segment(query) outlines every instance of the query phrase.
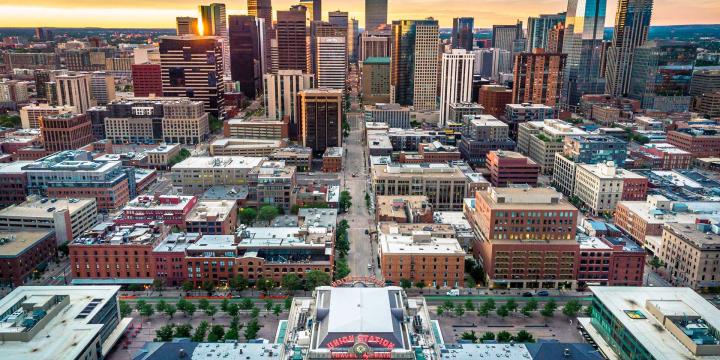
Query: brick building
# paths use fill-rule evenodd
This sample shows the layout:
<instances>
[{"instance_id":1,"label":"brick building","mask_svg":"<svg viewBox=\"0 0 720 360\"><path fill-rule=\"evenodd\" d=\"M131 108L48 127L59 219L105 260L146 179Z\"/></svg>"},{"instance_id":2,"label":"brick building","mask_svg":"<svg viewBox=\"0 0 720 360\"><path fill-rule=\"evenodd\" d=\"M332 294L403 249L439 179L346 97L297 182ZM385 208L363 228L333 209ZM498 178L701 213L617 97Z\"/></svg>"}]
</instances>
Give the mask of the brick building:
<instances>
[{"instance_id":1,"label":"brick building","mask_svg":"<svg viewBox=\"0 0 720 360\"><path fill-rule=\"evenodd\" d=\"M139 97L158 96L158 97L162 96L162 73L160 64L147 63L143 64L132 64L132 77L134 96Z\"/></svg>"},{"instance_id":2,"label":"brick building","mask_svg":"<svg viewBox=\"0 0 720 360\"><path fill-rule=\"evenodd\" d=\"M42 138L45 150L51 153L66 150L74 150L86 145L94 141L92 129L92 124L89 118L83 114L75 114L66 113L62 114L43 116L40 120L40 126Z\"/></svg>"},{"instance_id":3,"label":"brick building","mask_svg":"<svg viewBox=\"0 0 720 360\"><path fill-rule=\"evenodd\" d=\"M323 172L341 172L342 170L344 149L341 147L330 147L325 150L322 159L323 164L322 169Z\"/></svg>"},{"instance_id":4,"label":"brick building","mask_svg":"<svg viewBox=\"0 0 720 360\"><path fill-rule=\"evenodd\" d=\"M397 223L433 223L433 207L428 201L427 196L419 195L414 196L377 196L376 201L376 222L387 221L391 221Z\"/></svg>"},{"instance_id":5,"label":"brick building","mask_svg":"<svg viewBox=\"0 0 720 360\"><path fill-rule=\"evenodd\" d=\"M185 196L163 195L158 196L142 195L129 202L123 209L119 217L114 219L114 223L119 225L148 224L159 221L170 227L176 227L179 229L186 229L186 220L190 212L194 208L198 201L195 196Z\"/></svg>"},{"instance_id":6,"label":"brick building","mask_svg":"<svg viewBox=\"0 0 720 360\"><path fill-rule=\"evenodd\" d=\"M18 230L8 231L0 231L0 285L15 287L24 285L25 281L31 279L39 265L45 264L55 256L56 252L56 243L54 231L42 230Z\"/></svg>"},{"instance_id":7,"label":"brick building","mask_svg":"<svg viewBox=\"0 0 720 360\"><path fill-rule=\"evenodd\" d=\"M537 184L540 168L534 161L516 152L499 150L497 151L492 151L487 154L487 167L490 171L490 181L493 186L500 187L505 187L511 184L527 184L534 187Z\"/></svg>"},{"instance_id":8,"label":"brick building","mask_svg":"<svg viewBox=\"0 0 720 360\"><path fill-rule=\"evenodd\" d=\"M709 128L683 128L667 132L667 142L681 149L691 153L695 157L699 158L706 157L720 156L720 132L717 127Z\"/></svg>"},{"instance_id":9,"label":"brick building","mask_svg":"<svg viewBox=\"0 0 720 360\"><path fill-rule=\"evenodd\" d=\"M484 109L485 114L492 115L499 118L505 114L505 105L512 103L513 91L505 86L497 85L485 85L481 87L478 102Z\"/></svg>"}]
</instances>

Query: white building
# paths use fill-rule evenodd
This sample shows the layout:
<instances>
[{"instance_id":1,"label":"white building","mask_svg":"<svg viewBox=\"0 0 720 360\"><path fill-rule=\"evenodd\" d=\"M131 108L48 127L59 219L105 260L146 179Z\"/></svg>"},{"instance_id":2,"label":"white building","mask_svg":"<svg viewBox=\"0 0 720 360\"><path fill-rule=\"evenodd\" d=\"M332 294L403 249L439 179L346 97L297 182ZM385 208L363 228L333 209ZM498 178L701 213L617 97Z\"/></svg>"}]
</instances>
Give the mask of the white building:
<instances>
[{"instance_id":1,"label":"white building","mask_svg":"<svg viewBox=\"0 0 720 360\"><path fill-rule=\"evenodd\" d=\"M40 104L36 105L29 105L21 108L20 113L22 127L26 129L32 128L39 129L40 127L40 117L52 115L58 115L68 113L73 113L77 110L72 106L53 106L46 104Z\"/></svg>"},{"instance_id":2,"label":"white building","mask_svg":"<svg viewBox=\"0 0 720 360\"><path fill-rule=\"evenodd\" d=\"M47 229L54 230L58 244L70 241L96 224L97 220L97 204L94 198L72 199L43 199L31 196L28 201L0 210L0 229L4 230L19 229Z\"/></svg>"},{"instance_id":3,"label":"white building","mask_svg":"<svg viewBox=\"0 0 720 360\"><path fill-rule=\"evenodd\" d=\"M96 105L91 96L91 75L88 73L71 73L69 74L58 75L55 77L56 85L56 95L58 104L63 105L74 106L79 113L83 113L91 107Z\"/></svg>"},{"instance_id":4,"label":"white building","mask_svg":"<svg viewBox=\"0 0 720 360\"><path fill-rule=\"evenodd\" d=\"M444 53L442 56L441 77L440 98L440 119L439 126L442 127L447 123L447 119L450 108L450 104L457 103L463 103L471 101L472 93L472 85L475 55L463 49L453 49L451 53Z\"/></svg>"},{"instance_id":5,"label":"white building","mask_svg":"<svg viewBox=\"0 0 720 360\"><path fill-rule=\"evenodd\" d=\"M346 85L347 71L347 39L344 37L317 37L316 56L317 81L319 87L326 88L344 90Z\"/></svg>"},{"instance_id":6,"label":"white building","mask_svg":"<svg viewBox=\"0 0 720 360\"><path fill-rule=\"evenodd\" d=\"M90 86L92 99L99 105L105 105L114 100L115 98L115 83L113 74L101 71L92 73Z\"/></svg>"},{"instance_id":7,"label":"white building","mask_svg":"<svg viewBox=\"0 0 720 360\"><path fill-rule=\"evenodd\" d=\"M263 162L265 158L259 157L227 156L218 156L214 157L190 157L172 167L172 178L174 186L182 187L186 194L202 192L208 188L217 185L236 186L247 185L248 179L248 175L252 169L258 166Z\"/></svg>"},{"instance_id":8,"label":"white building","mask_svg":"<svg viewBox=\"0 0 720 360\"><path fill-rule=\"evenodd\" d=\"M311 74L305 74L299 70L278 70L275 74L264 74L264 98L265 117L279 120L286 115L290 117L290 123L296 126L298 122L298 117L296 113L296 108L297 94L303 90L315 87L315 77Z\"/></svg>"},{"instance_id":9,"label":"white building","mask_svg":"<svg viewBox=\"0 0 720 360\"><path fill-rule=\"evenodd\" d=\"M574 194L595 214L614 211L617 204L622 198L624 184L626 179L642 179L645 177L617 167L612 161L606 163L592 164L578 164L576 168Z\"/></svg>"}]
</instances>

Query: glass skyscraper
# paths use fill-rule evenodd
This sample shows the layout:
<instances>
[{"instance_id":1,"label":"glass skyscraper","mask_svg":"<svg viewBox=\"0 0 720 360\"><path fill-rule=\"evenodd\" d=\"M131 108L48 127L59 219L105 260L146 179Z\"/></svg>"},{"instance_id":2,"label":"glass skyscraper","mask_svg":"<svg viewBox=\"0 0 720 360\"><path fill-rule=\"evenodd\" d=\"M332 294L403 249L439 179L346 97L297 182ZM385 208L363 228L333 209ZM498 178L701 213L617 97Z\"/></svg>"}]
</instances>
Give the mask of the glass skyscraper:
<instances>
[{"instance_id":1,"label":"glass skyscraper","mask_svg":"<svg viewBox=\"0 0 720 360\"><path fill-rule=\"evenodd\" d=\"M563 13L553 14L543 14L538 17L529 17L527 27L527 38L528 38L526 51L529 52L536 48L540 48L548 50L548 43L550 30L558 24L564 24L566 15L563 11Z\"/></svg>"},{"instance_id":2,"label":"glass skyscraper","mask_svg":"<svg viewBox=\"0 0 720 360\"><path fill-rule=\"evenodd\" d=\"M474 43L473 34L474 22L474 18L470 17L462 17L453 19L452 40L452 49L464 49L468 51L472 51Z\"/></svg>"}]
</instances>

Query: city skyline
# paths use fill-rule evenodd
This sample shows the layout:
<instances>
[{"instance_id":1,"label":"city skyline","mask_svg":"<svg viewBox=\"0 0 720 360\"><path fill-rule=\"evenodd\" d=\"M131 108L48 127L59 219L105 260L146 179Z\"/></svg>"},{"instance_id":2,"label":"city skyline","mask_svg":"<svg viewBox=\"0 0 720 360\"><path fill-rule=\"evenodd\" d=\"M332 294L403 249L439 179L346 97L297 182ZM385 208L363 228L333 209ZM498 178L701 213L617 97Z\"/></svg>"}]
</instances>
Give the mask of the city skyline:
<instances>
[{"instance_id":1,"label":"city skyline","mask_svg":"<svg viewBox=\"0 0 720 360\"><path fill-rule=\"evenodd\" d=\"M9 15L3 27L34 27L39 26L54 27L157 28L174 28L175 17L197 15L197 5L211 2L190 0L170 1L164 0L148 4L133 0L119 0L107 5L89 0L72 1L30 0L19 6L7 4L0 4L0 12ZM495 0L486 0L468 10L462 1L422 0L402 1L402 10L395 0L388 3L388 21L402 19L421 19L432 16L439 21L442 28L451 28L453 17L468 16L475 17L475 27L488 28L495 24L512 24L518 19L526 21L528 16L565 11L567 7L567 0L544 0L540 1L518 0L505 1ZM679 9L672 0L657 0L654 6L652 25L714 24L720 17L720 6L714 0L700 0L685 4ZM324 2L324 18L327 18L327 12L337 10L349 11L349 17L354 17L364 24L364 1L356 0L349 3L336 0ZM247 14L245 2L238 1L228 4L228 15L238 15ZM273 4L273 10L285 10L298 1L290 0L275 0ZM607 6L607 14L615 14L617 1L609 0ZM612 27L614 23L614 16L607 16L605 27ZM115 16L110 17L98 15L111 10Z\"/></svg>"}]
</instances>

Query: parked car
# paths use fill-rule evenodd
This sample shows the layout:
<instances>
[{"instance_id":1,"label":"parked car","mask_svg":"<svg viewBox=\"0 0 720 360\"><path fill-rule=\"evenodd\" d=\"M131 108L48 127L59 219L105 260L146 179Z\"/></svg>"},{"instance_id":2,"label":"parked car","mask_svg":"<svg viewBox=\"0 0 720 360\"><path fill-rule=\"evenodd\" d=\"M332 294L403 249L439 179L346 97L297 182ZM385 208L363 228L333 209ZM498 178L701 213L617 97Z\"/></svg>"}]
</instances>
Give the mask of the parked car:
<instances>
[{"instance_id":1,"label":"parked car","mask_svg":"<svg viewBox=\"0 0 720 360\"><path fill-rule=\"evenodd\" d=\"M521 295L524 297L533 297L533 294L530 292L525 292Z\"/></svg>"},{"instance_id":2,"label":"parked car","mask_svg":"<svg viewBox=\"0 0 720 360\"><path fill-rule=\"evenodd\" d=\"M544 290L542 291L537 292L537 296L544 297L545 297L549 296L549 292Z\"/></svg>"},{"instance_id":3,"label":"parked car","mask_svg":"<svg viewBox=\"0 0 720 360\"><path fill-rule=\"evenodd\" d=\"M452 289L445 294L448 296L459 296L460 294L460 290L458 289Z\"/></svg>"}]
</instances>

